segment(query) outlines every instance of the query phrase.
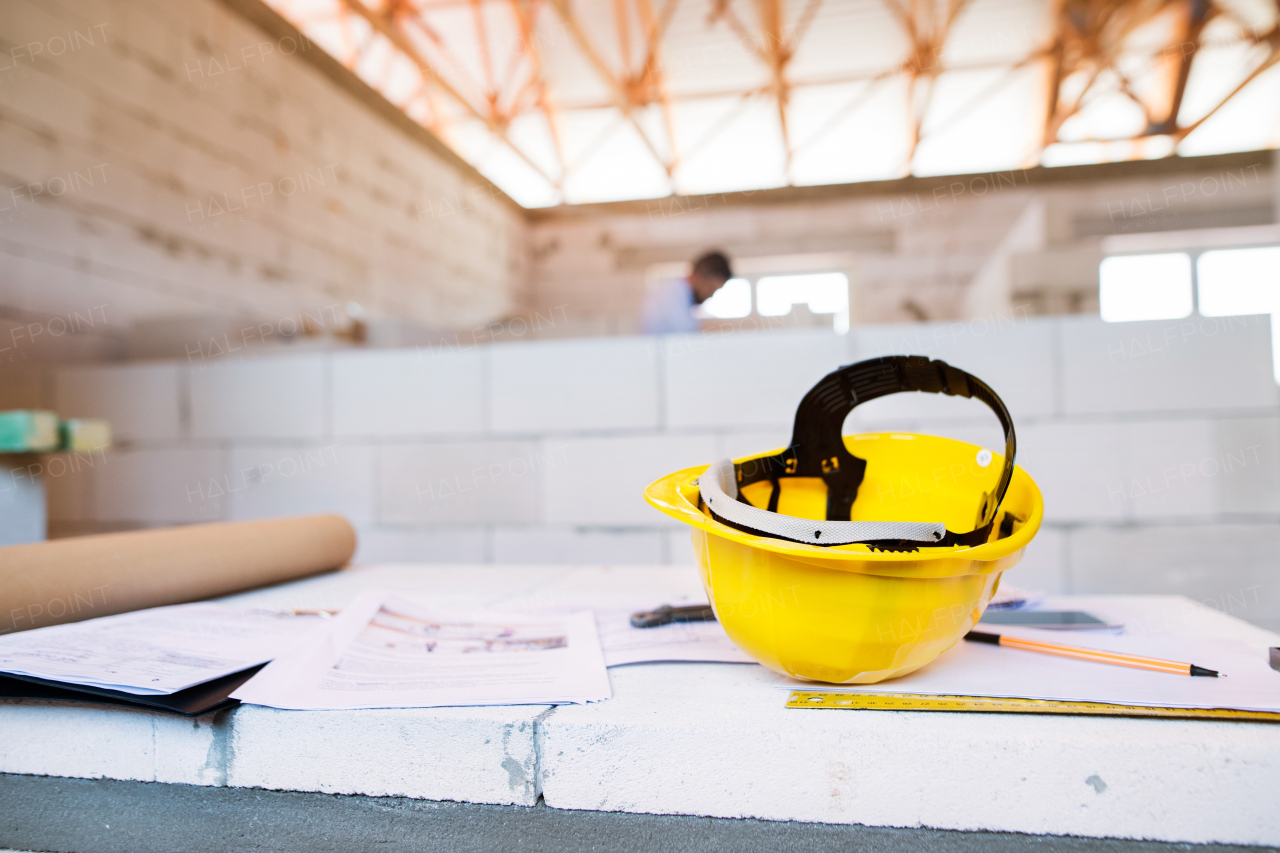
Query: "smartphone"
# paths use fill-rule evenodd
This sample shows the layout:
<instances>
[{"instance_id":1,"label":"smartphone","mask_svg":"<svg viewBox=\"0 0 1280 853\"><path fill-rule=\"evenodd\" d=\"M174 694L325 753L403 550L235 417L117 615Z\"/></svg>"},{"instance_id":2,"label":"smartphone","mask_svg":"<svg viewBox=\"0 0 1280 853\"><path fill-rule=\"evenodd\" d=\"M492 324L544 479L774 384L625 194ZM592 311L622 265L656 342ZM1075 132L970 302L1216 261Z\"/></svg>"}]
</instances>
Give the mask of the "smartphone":
<instances>
[{"instance_id":1,"label":"smartphone","mask_svg":"<svg viewBox=\"0 0 1280 853\"><path fill-rule=\"evenodd\" d=\"M986 611L978 624L992 625L1023 626L1050 629L1100 630L1115 630L1124 626L1107 622L1087 613L1078 611L1006 611Z\"/></svg>"}]
</instances>

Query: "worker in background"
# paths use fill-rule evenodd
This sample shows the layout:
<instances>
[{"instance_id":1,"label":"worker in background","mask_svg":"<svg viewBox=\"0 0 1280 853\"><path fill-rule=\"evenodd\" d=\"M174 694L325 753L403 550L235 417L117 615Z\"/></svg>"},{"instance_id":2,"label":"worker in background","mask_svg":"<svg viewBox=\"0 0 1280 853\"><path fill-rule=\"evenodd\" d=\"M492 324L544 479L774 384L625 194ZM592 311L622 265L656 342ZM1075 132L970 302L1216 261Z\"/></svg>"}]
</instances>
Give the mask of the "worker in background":
<instances>
[{"instance_id":1,"label":"worker in background","mask_svg":"<svg viewBox=\"0 0 1280 853\"><path fill-rule=\"evenodd\" d=\"M706 301L733 276L728 258L720 251L711 251L695 260L688 278L663 281L648 293L643 308L642 327L645 334L667 334L697 332L701 326L693 311L694 307Z\"/></svg>"}]
</instances>

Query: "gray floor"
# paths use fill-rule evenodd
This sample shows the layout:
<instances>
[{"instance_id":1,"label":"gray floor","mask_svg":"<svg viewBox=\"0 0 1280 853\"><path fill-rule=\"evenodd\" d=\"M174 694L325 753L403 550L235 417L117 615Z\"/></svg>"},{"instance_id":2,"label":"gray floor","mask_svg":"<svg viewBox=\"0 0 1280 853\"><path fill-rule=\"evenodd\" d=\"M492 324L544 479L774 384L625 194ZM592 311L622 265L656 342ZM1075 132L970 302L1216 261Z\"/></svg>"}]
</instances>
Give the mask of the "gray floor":
<instances>
[{"instance_id":1,"label":"gray floor","mask_svg":"<svg viewBox=\"0 0 1280 853\"><path fill-rule=\"evenodd\" d=\"M272 850L282 853L364 853L513 851L690 853L694 851L852 851L948 853L1003 853L1007 851L1104 851L1108 853L1153 853L1178 850L1214 853L1273 849L943 831L569 811L541 807L502 807L428 801L0 774L0 849L81 853L221 853L228 851Z\"/></svg>"}]
</instances>

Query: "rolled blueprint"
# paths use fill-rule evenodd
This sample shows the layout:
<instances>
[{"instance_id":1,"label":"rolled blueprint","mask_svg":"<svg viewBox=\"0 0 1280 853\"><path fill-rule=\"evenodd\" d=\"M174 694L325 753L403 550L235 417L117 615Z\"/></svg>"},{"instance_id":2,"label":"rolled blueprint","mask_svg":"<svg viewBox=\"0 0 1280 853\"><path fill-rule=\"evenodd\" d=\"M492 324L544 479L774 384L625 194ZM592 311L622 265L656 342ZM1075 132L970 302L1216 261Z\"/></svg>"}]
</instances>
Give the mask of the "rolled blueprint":
<instances>
[{"instance_id":1,"label":"rolled blueprint","mask_svg":"<svg viewBox=\"0 0 1280 853\"><path fill-rule=\"evenodd\" d=\"M344 565L354 553L357 537L349 522L335 514L241 522L207 524L69 538L0 548L0 634L159 606L195 601L314 575Z\"/></svg>"}]
</instances>

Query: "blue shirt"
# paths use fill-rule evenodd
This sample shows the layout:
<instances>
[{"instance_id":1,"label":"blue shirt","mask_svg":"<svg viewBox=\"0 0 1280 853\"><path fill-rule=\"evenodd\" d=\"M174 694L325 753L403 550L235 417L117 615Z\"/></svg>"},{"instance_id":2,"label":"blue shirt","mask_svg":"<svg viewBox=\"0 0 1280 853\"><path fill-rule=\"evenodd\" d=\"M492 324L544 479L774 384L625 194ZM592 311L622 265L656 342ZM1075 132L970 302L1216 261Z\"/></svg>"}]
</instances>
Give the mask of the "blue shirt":
<instances>
[{"instance_id":1,"label":"blue shirt","mask_svg":"<svg viewBox=\"0 0 1280 853\"><path fill-rule=\"evenodd\" d=\"M673 279L661 282L647 293L642 312L642 329L645 334L672 334L697 332L701 329L698 319L693 315L694 297L692 288L685 279Z\"/></svg>"}]
</instances>

